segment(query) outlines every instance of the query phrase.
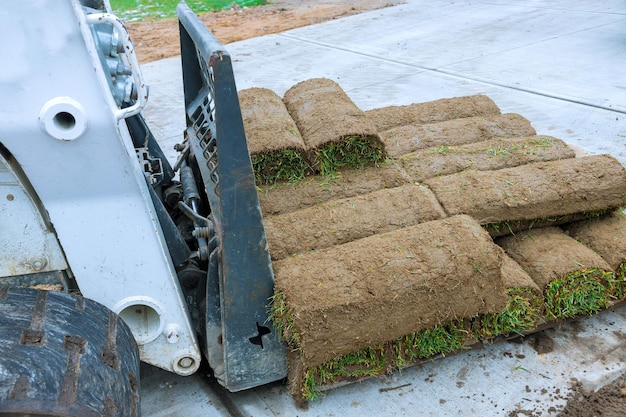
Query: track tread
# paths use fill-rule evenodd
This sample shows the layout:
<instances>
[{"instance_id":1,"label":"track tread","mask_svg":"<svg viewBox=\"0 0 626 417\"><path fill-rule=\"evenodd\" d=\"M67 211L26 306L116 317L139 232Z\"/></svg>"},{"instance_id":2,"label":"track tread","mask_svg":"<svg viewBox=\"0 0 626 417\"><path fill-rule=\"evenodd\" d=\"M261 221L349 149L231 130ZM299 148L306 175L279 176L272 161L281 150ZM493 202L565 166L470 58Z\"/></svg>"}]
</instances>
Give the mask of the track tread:
<instances>
[{"instance_id":1,"label":"track tread","mask_svg":"<svg viewBox=\"0 0 626 417\"><path fill-rule=\"evenodd\" d=\"M0 414L86 417L108 417L123 416L140 417L139 384L139 352L130 330L118 316L103 306L89 299L62 293L24 288L0 288L0 375Z\"/></svg>"}]
</instances>

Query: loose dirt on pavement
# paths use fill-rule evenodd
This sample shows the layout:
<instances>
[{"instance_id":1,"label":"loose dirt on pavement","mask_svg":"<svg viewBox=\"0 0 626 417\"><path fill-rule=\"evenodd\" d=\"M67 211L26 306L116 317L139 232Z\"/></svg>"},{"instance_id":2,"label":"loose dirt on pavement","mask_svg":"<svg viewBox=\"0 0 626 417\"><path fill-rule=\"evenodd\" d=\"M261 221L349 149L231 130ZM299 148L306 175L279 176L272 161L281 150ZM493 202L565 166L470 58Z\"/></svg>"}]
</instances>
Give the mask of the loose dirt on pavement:
<instances>
[{"instance_id":1,"label":"loose dirt on pavement","mask_svg":"<svg viewBox=\"0 0 626 417\"><path fill-rule=\"evenodd\" d=\"M605 417L622 417L626 415L626 376L625 374L612 383L603 387L596 392L589 392L584 390L580 384L575 384L575 389L568 397L568 403L564 409L558 416L561 417L575 417L590 416Z\"/></svg>"}]
</instances>

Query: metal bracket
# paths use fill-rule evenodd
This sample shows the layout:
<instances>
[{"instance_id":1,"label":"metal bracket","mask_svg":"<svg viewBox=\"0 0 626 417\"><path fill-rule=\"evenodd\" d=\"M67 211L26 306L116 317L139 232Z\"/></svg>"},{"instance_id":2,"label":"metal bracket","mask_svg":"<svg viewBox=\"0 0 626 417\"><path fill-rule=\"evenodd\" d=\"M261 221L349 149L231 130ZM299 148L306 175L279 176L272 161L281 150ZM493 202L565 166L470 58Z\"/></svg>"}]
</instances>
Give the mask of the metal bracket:
<instances>
[{"instance_id":1,"label":"metal bracket","mask_svg":"<svg viewBox=\"0 0 626 417\"><path fill-rule=\"evenodd\" d=\"M195 159L202 175L217 239L217 246L210 255L207 291L207 356L217 378L221 384L231 391L242 390L284 378L287 374L286 351L269 319L268 304L273 292L274 279L251 162L247 146L230 57L223 47L184 3L176 7L180 25L182 61L187 125L186 136L190 150L190 160Z\"/></svg>"},{"instance_id":2,"label":"metal bracket","mask_svg":"<svg viewBox=\"0 0 626 417\"><path fill-rule=\"evenodd\" d=\"M287 375L286 351L269 319L268 304L274 290L274 277L249 153L229 54L186 5L180 4L177 9L180 26L181 45L187 126L186 135L189 142L191 158L195 158L203 179L219 244L211 253L207 291L207 356L217 378L229 391L238 391L281 379Z\"/></svg>"}]
</instances>

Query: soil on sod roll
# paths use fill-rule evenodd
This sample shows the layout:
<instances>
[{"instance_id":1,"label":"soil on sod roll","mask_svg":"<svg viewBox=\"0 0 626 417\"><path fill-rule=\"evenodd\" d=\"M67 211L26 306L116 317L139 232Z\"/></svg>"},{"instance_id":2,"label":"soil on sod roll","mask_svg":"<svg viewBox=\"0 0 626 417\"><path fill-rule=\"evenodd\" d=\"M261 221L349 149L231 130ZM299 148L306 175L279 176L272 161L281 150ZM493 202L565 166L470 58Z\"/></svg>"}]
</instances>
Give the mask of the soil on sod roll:
<instances>
[{"instance_id":1,"label":"soil on sod roll","mask_svg":"<svg viewBox=\"0 0 626 417\"><path fill-rule=\"evenodd\" d=\"M305 209L281 215L265 217L264 223L272 260L277 260L296 254L337 245L380 233L391 231L396 229L446 217L445 213L430 190L420 185L409 184L403 186L375 191L371 193L343 199L334 200Z\"/></svg>"},{"instance_id":2,"label":"soil on sod roll","mask_svg":"<svg viewBox=\"0 0 626 417\"><path fill-rule=\"evenodd\" d=\"M527 272L536 284L543 290L545 299L545 314L547 319L568 318L586 314L593 314L606 307L612 299L611 291L614 286L614 276L612 268L597 254L586 246L566 235L564 231L557 227L546 227L496 239L496 243Z\"/></svg>"},{"instance_id":3,"label":"soil on sod roll","mask_svg":"<svg viewBox=\"0 0 626 417\"><path fill-rule=\"evenodd\" d=\"M282 183L271 186L260 187L258 193L261 206L264 216L282 214L314 206L326 201L360 195L387 188L399 187L410 182L410 178L405 174L404 170L394 162L386 161L377 167L368 167L361 169L343 169L330 176L316 176L308 177L301 181L294 183Z\"/></svg>"},{"instance_id":4,"label":"soil on sod roll","mask_svg":"<svg viewBox=\"0 0 626 417\"><path fill-rule=\"evenodd\" d=\"M289 112L295 121L309 151L309 159L314 169L321 174L329 174L344 166L359 167L380 163L385 159L385 152L377 132L369 120L336 82L323 78L317 78L304 81L290 88L285 94L283 98Z\"/></svg>"},{"instance_id":5,"label":"soil on sod roll","mask_svg":"<svg viewBox=\"0 0 626 417\"><path fill-rule=\"evenodd\" d=\"M546 162L538 162L517 167L491 171L468 170L460 173L429 179L424 182L431 188L448 214L468 214L485 226L493 236L497 236L542 225L555 225L586 217L596 216L601 213L626 205L626 169L613 157L606 155L584 157Z\"/></svg>"},{"instance_id":6,"label":"soil on sod roll","mask_svg":"<svg viewBox=\"0 0 626 417\"><path fill-rule=\"evenodd\" d=\"M426 149L400 157L398 161L413 181L423 181L429 178L457 173L469 169L486 171L518 166L534 162L574 158L576 155L574 150L561 140L548 136L530 136L532 137L508 138L500 138L459 146L440 146Z\"/></svg>"},{"instance_id":7,"label":"soil on sod roll","mask_svg":"<svg viewBox=\"0 0 626 417\"><path fill-rule=\"evenodd\" d=\"M573 238L582 243L600 255L616 272L616 287L613 291L613 295L619 299L626 297L626 215L620 210L599 218L573 223L567 226L566 233Z\"/></svg>"},{"instance_id":8,"label":"soil on sod roll","mask_svg":"<svg viewBox=\"0 0 626 417\"><path fill-rule=\"evenodd\" d=\"M511 137L534 136L536 132L528 120L517 114L497 114L499 115L470 117L429 124L401 126L380 132L380 137L389 156L400 156L426 148L442 146L454 146L477 142L499 137Z\"/></svg>"},{"instance_id":9,"label":"soil on sod roll","mask_svg":"<svg viewBox=\"0 0 626 417\"><path fill-rule=\"evenodd\" d=\"M238 93L243 121L249 150L257 184L270 184L279 181L295 181L303 179L310 169L307 162L305 145L295 123L289 114L285 105L280 97L271 90L263 88L252 88L243 90Z\"/></svg>"},{"instance_id":10,"label":"soil on sod roll","mask_svg":"<svg viewBox=\"0 0 626 417\"><path fill-rule=\"evenodd\" d=\"M428 102L405 105L384 107L365 111L367 117L378 131L384 131L395 127L414 124L423 124L432 123L461 118L479 116L487 116L499 114L500 110L493 100L484 95L475 95L451 98L446 98Z\"/></svg>"},{"instance_id":11,"label":"soil on sod roll","mask_svg":"<svg viewBox=\"0 0 626 417\"><path fill-rule=\"evenodd\" d=\"M400 337L454 320L502 310L508 302L500 275L503 253L476 221L467 216L456 216L447 219L428 222L274 262L275 288L282 302L273 307L275 323L292 346L300 352L300 359L307 368L320 365L336 357L394 340Z\"/></svg>"}]
</instances>

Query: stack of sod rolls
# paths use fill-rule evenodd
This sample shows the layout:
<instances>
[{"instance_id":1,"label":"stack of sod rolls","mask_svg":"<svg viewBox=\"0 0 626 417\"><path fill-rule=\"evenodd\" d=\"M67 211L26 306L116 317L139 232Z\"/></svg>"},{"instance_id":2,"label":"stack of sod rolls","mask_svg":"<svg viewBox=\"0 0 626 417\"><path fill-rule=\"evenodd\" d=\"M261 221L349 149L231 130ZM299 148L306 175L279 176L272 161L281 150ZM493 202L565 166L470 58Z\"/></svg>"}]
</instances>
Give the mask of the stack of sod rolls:
<instances>
[{"instance_id":1,"label":"stack of sod rolls","mask_svg":"<svg viewBox=\"0 0 626 417\"><path fill-rule=\"evenodd\" d=\"M322 389L353 380L377 375L494 341L498 337L529 333L546 323L597 312L625 295L626 248L608 241L626 241L626 221L613 212L626 204L626 169L613 157L602 155L576 158L574 151L558 138L536 135L529 122L516 114L503 115L491 100L481 95L365 111L387 152L385 161L333 166L331 175L307 175L302 181L278 182L258 189L275 276L275 295L271 306L274 323L289 347L290 388L297 402L313 399ZM308 134L297 122L309 166L321 166L315 150L325 141L307 143L307 136L324 129L313 111L337 85L316 79L307 86L316 93L286 106L292 119L309 120ZM389 142L388 132L422 132ZM325 133L334 144L342 135ZM394 109L401 114L397 121L391 117ZM594 232L606 237L607 242L592 236ZM592 218L583 224L570 222Z\"/></svg>"}]
</instances>

